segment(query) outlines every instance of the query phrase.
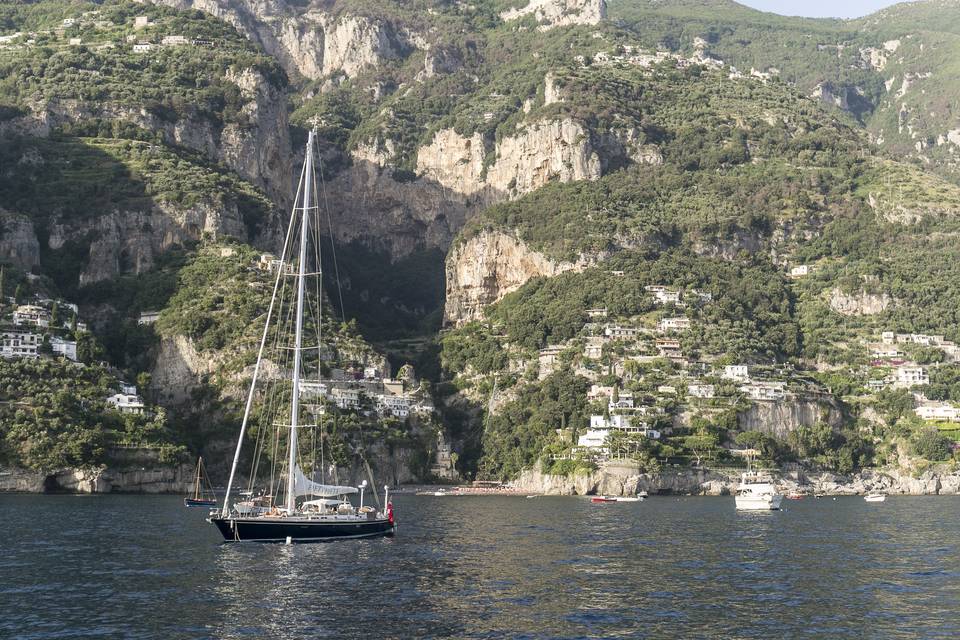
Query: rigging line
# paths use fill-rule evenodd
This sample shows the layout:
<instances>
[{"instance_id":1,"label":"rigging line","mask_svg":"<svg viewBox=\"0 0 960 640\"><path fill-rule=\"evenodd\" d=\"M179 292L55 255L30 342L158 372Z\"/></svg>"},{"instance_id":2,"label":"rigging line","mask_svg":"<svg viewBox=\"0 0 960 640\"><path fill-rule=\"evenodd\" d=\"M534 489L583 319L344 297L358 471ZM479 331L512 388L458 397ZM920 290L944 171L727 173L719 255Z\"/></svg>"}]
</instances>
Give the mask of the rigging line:
<instances>
[{"instance_id":1,"label":"rigging line","mask_svg":"<svg viewBox=\"0 0 960 640\"><path fill-rule=\"evenodd\" d=\"M240 454L252 404L261 361L269 329L269 322L278 289L282 278L279 271L274 286L273 293L268 311L264 329L260 344L258 355L246 403L239 436L228 482L222 515L225 519L229 513L229 499L236 470L239 460ZM291 212L291 221L285 239L283 252L286 252L288 242L293 231L295 214ZM303 178L306 174L306 166L301 173L301 186Z\"/></svg>"},{"instance_id":2,"label":"rigging line","mask_svg":"<svg viewBox=\"0 0 960 640\"><path fill-rule=\"evenodd\" d=\"M342 296L342 289L336 255L332 223L325 185L325 181L322 164L322 154L318 154L318 162L320 182L323 199L325 213L327 218L329 235L330 236L331 252L337 285L341 316L341 321L346 323L345 314L345 309ZM316 189L316 184L313 188Z\"/></svg>"}]
</instances>

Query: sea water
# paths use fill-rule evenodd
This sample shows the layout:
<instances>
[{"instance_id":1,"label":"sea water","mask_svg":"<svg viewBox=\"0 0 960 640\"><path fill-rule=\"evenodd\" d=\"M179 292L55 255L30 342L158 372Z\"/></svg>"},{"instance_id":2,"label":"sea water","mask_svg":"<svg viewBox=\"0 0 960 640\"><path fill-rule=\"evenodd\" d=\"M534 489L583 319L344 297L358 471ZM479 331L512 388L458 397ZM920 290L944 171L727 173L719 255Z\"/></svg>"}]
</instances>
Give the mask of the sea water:
<instances>
[{"instance_id":1,"label":"sea water","mask_svg":"<svg viewBox=\"0 0 960 640\"><path fill-rule=\"evenodd\" d=\"M960 633L960 497L892 497L877 505L855 498L788 500L782 513L737 513L732 497L653 497L641 503L594 504L577 497L394 497L399 529L394 538L309 544L224 543L201 509L186 509L178 497L0 495L3 538L0 559L0 638L693 638L958 638Z\"/></svg>"}]
</instances>

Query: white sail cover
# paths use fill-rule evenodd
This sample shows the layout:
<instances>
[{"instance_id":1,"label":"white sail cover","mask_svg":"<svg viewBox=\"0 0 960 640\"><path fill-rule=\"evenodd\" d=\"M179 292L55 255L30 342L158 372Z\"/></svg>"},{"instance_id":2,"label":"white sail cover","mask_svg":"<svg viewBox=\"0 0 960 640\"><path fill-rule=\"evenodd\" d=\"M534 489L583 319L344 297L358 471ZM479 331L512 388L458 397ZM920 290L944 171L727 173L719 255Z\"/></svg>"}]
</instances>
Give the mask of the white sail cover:
<instances>
[{"instance_id":1,"label":"white sail cover","mask_svg":"<svg viewBox=\"0 0 960 640\"><path fill-rule=\"evenodd\" d=\"M294 478L294 492L296 496L302 496L309 495L321 497L335 497L340 495L353 494L358 492L358 488L347 486L325 485L313 481L306 477L299 465L295 467Z\"/></svg>"}]
</instances>

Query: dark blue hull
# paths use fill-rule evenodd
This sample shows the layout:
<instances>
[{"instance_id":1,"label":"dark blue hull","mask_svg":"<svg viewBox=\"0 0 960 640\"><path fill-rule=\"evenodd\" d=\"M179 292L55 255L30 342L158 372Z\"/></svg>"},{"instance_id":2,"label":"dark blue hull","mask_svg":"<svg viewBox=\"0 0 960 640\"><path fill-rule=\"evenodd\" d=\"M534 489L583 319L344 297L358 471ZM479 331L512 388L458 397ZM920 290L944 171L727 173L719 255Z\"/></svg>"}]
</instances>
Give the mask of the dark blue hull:
<instances>
[{"instance_id":1,"label":"dark blue hull","mask_svg":"<svg viewBox=\"0 0 960 640\"><path fill-rule=\"evenodd\" d=\"M326 541L342 539L362 538L393 535L395 531L395 524L386 519L355 521L343 521L313 520L297 518L218 518L209 519L218 529L226 541L249 541L282 542L289 538L296 541Z\"/></svg>"},{"instance_id":2,"label":"dark blue hull","mask_svg":"<svg viewBox=\"0 0 960 640\"><path fill-rule=\"evenodd\" d=\"M217 504L216 500L192 499L188 498L184 498L184 506L189 507L215 507Z\"/></svg>"}]
</instances>

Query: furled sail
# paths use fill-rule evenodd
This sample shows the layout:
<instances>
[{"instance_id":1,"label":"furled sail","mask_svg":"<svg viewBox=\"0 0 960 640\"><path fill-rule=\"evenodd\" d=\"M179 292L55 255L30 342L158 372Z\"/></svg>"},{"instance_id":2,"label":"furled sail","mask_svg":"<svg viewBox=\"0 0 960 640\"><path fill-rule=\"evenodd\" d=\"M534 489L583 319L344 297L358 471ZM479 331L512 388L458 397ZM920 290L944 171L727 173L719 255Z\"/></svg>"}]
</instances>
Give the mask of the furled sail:
<instances>
[{"instance_id":1,"label":"furled sail","mask_svg":"<svg viewBox=\"0 0 960 640\"><path fill-rule=\"evenodd\" d=\"M294 473L294 492L296 496L302 496L309 495L321 497L335 497L340 495L353 494L358 492L358 488L347 486L341 486L321 484L309 479L297 464Z\"/></svg>"}]
</instances>

